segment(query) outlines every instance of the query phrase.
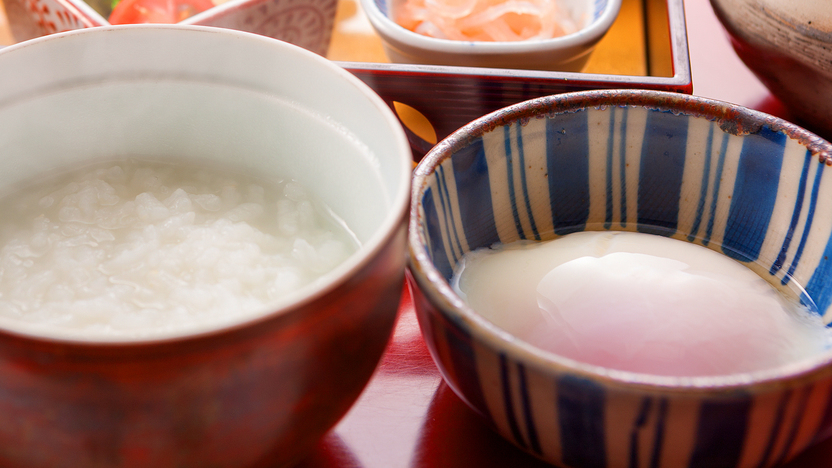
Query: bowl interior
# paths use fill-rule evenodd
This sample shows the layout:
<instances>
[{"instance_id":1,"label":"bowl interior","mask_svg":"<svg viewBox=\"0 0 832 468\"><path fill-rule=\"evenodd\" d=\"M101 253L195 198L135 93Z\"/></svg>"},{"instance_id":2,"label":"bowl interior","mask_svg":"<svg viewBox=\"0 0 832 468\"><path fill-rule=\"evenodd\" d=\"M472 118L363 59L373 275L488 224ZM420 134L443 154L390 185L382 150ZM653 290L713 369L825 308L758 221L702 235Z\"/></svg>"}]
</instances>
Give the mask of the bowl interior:
<instances>
[{"instance_id":1,"label":"bowl interior","mask_svg":"<svg viewBox=\"0 0 832 468\"><path fill-rule=\"evenodd\" d=\"M358 253L315 284L272 306L272 310L324 290L368 258L391 233L407 203L410 169L410 150L400 126L388 107L368 88L340 68L303 49L259 36L222 29L179 26L119 26L78 31L39 39L8 48L0 54L0 122L0 147L4 152L0 173L0 190L42 173L96 162L130 157L228 167L264 178L293 178L309 189L344 222L362 245Z\"/></svg>"},{"instance_id":2,"label":"bowl interior","mask_svg":"<svg viewBox=\"0 0 832 468\"><path fill-rule=\"evenodd\" d=\"M424 249L426 256L412 255L417 270L436 270L443 280L439 293L447 298L454 296L446 284L461 256L472 249L523 239L546 240L577 231L592 230L638 231L668 236L706 246L744 263L771 284L816 309L829 324L832 286L829 280L832 239L832 174L822 154L828 154L829 144L804 131L756 113L734 109L731 116L717 104L710 111L682 96L665 99L678 102L665 105L657 100L630 106L626 98L598 105L567 104L559 108L546 99L515 106L513 111L498 113L479 123L475 122L440 144L418 170L415 180L411 248Z\"/></svg>"}]
</instances>

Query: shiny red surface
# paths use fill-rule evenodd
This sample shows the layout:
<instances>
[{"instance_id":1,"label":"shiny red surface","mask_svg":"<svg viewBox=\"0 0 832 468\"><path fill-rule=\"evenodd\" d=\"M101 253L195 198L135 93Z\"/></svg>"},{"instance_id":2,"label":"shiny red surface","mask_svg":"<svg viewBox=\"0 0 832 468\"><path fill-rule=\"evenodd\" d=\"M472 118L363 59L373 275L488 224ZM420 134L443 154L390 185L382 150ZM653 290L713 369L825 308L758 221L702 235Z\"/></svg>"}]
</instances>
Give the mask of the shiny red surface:
<instances>
[{"instance_id":1,"label":"shiny red surface","mask_svg":"<svg viewBox=\"0 0 832 468\"><path fill-rule=\"evenodd\" d=\"M395 301L402 293L405 240L404 212L380 249L351 277L322 294L285 311L235 326L182 338L117 344L45 339L3 332L0 336L0 466L4 468L72 467L120 467L124 468L282 466L306 454L348 409L372 374L397 319Z\"/></svg>"},{"instance_id":2,"label":"shiny red surface","mask_svg":"<svg viewBox=\"0 0 832 468\"><path fill-rule=\"evenodd\" d=\"M443 383L421 337L409 294L404 293L395 334L376 373L357 403L347 415L300 466L304 468L415 468L472 467L483 468L517 466L536 468L550 466L531 457L513 446L494 433ZM727 36L706 0L688 0L685 4L693 80L694 94L739 104L791 120L787 110L738 59L731 47ZM832 439L814 447L784 466L790 468L827 468L832 466Z\"/></svg>"}]
</instances>

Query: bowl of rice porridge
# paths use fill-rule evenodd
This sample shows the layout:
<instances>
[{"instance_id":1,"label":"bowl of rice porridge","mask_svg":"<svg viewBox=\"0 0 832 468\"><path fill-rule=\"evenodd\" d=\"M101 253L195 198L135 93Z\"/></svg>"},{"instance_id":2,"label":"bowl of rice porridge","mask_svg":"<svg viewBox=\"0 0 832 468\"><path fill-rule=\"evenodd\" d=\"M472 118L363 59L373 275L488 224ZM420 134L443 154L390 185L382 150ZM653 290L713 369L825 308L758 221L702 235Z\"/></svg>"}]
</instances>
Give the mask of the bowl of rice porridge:
<instances>
[{"instance_id":1,"label":"bowl of rice porridge","mask_svg":"<svg viewBox=\"0 0 832 468\"><path fill-rule=\"evenodd\" d=\"M300 460L352 405L373 372L392 330L403 285L406 217L412 164L409 146L396 117L380 98L352 75L309 51L265 37L227 29L174 25L138 25L87 29L58 34L14 45L0 52L0 209L4 215L0 228L0 465L21 467L136 466L281 466Z\"/></svg>"},{"instance_id":2,"label":"bowl of rice porridge","mask_svg":"<svg viewBox=\"0 0 832 468\"><path fill-rule=\"evenodd\" d=\"M504 108L472 122L438 144L418 165L414 174L409 231L409 273L417 316L429 349L449 386L497 432L527 452L558 466L650 466L655 468L778 466L832 433L832 289L830 255L832 248L832 144L800 127L754 110L694 96L641 90L580 91L541 98Z\"/></svg>"}]
</instances>

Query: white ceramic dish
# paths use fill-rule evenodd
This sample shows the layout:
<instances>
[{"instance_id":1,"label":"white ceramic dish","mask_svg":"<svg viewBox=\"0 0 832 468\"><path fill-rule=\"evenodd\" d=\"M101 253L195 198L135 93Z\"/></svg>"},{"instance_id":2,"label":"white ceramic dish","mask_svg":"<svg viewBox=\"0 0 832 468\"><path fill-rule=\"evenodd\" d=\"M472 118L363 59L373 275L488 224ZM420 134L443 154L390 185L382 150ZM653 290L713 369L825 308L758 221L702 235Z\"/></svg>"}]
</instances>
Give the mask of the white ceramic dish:
<instances>
[{"instance_id":1,"label":"white ceramic dish","mask_svg":"<svg viewBox=\"0 0 832 468\"><path fill-rule=\"evenodd\" d=\"M622 0L560 0L561 8L569 13L581 27L577 32L552 39L509 42L480 42L439 39L422 35L406 29L395 22L397 11L404 0L360 0L369 20L381 38L388 57L392 62L435 65L567 71L580 71L597 43L608 31L618 14Z\"/></svg>"}]
</instances>

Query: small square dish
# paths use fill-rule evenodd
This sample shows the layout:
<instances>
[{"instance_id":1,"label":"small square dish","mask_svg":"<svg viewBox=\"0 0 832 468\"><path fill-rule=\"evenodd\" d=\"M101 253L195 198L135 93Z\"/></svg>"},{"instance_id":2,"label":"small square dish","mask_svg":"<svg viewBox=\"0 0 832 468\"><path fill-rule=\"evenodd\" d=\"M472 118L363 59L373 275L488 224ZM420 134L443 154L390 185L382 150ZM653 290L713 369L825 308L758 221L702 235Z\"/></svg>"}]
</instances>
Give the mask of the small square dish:
<instances>
[{"instance_id":1,"label":"small square dish","mask_svg":"<svg viewBox=\"0 0 832 468\"><path fill-rule=\"evenodd\" d=\"M595 46L605 35L617 17L622 0L570 0L527 2L500 2L469 0L461 2L443 2L435 0L362 0L362 6L370 22L382 40L387 55L393 62L437 65L581 72Z\"/></svg>"}]
</instances>

